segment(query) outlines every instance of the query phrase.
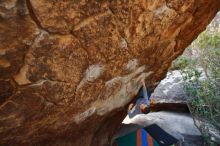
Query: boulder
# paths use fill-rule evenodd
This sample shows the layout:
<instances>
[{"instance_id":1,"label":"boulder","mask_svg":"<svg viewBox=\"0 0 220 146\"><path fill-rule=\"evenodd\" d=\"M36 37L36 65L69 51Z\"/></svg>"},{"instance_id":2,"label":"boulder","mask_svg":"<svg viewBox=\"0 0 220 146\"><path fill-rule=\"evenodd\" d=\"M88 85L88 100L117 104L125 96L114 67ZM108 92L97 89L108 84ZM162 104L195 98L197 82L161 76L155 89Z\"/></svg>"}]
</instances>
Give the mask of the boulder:
<instances>
[{"instance_id":1,"label":"boulder","mask_svg":"<svg viewBox=\"0 0 220 146\"><path fill-rule=\"evenodd\" d=\"M182 76L180 71L176 70L174 71L168 72L166 78L162 80L158 86L155 89L151 97L152 100L156 103L186 103L186 98L187 98L185 93L184 88Z\"/></svg>"},{"instance_id":2,"label":"boulder","mask_svg":"<svg viewBox=\"0 0 220 146\"><path fill-rule=\"evenodd\" d=\"M148 1L94 0L89 1L81 0L62 0L58 1L38 0L9 0L0 2L0 99L0 145L26 146L31 145L59 145L66 146L70 145L81 146L109 146L112 137L126 114L126 106L134 97L141 85L138 81L145 79L147 87L154 88L165 75L171 63L198 35L208 24L220 8L220 0L152 0Z\"/></svg>"},{"instance_id":3,"label":"boulder","mask_svg":"<svg viewBox=\"0 0 220 146\"><path fill-rule=\"evenodd\" d=\"M168 110L175 111L188 111L187 102L187 97L185 93L184 88L183 78L181 72L182 71L176 70L172 71L169 71L164 79L162 80L161 81L155 89L151 96L151 111L159 111L163 110L170 111Z\"/></svg>"},{"instance_id":4,"label":"boulder","mask_svg":"<svg viewBox=\"0 0 220 146\"><path fill-rule=\"evenodd\" d=\"M181 142L183 146L200 146L204 144L204 140L200 132L194 123L193 117L189 114L188 113L176 112L161 111L159 112L152 112L146 115L144 114L140 114L130 119L127 115L125 119L124 119L122 128L117 133L114 138L115 138L128 134L128 133L138 129L139 128L148 126L152 124L156 124L159 126L168 133L180 141L180 144Z\"/></svg>"}]
</instances>

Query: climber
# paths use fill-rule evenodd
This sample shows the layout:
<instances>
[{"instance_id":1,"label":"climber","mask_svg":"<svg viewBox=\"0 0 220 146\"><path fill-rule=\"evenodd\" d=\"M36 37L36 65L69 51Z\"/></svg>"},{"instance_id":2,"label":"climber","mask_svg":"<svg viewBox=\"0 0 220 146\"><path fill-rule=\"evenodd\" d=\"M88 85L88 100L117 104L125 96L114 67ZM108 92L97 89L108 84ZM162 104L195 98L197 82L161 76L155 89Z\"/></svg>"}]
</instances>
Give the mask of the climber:
<instances>
[{"instance_id":1,"label":"climber","mask_svg":"<svg viewBox=\"0 0 220 146\"><path fill-rule=\"evenodd\" d=\"M143 86L141 88L138 93L138 97L136 98L138 98L135 104L133 103L130 104L128 108L128 114L129 118L131 118L138 114L144 113L145 114L149 113L150 111L150 98L152 91L148 90L150 89L147 90L144 80L141 81Z\"/></svg>"}]
</instances>

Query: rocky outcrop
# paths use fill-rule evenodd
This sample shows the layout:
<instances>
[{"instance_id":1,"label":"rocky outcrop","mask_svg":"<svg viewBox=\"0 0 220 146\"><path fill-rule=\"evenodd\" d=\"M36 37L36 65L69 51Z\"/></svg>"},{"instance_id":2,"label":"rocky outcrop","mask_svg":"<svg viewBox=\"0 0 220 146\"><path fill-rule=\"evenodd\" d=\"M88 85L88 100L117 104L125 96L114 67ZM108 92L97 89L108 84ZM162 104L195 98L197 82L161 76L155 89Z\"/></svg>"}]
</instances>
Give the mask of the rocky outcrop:
<instances>
[{"instance_id":1,"label":"rocky outcrop","mask_svg":"<svg viewBox=\"0 0 220 146\"><path fill-rule=\"evenodd\" d=\"M100 146L107 145L120 124L126 112L125 106L132 100L140 87L140 80L144 78L148 87L154 88L165 75L172 60L182 53L185 47L202 31L215 15L220 7L220 0L171 0L127 1L93 0L89 1L81 0L62 0L58 1L38 0L9 0L0 2L0 90L0 145L64 145L87 146L91 145Z\"/></svg>"},{"instance_id":2,"label":"rocky outcrop","mask_svg":"<svg viewBox=\"0 0 220 146\"><path fill-rule=\"evenodd\" d=\"M166 76L158 85L151 96L151 110L154 111L158 111L165 110L176 111L189 112L187 105L187 97L184 90L183 78L181 72L182 71L176 70L172 71L169 71Z\"/></svg>"},{"instance_id":3,"label":"rocky outcrop","mask_svg":"<svg viewBox=\"0 0 220 146\"><path fill-rule=\"evenodd\" d=\"M163 79L160 83L155 89L151 97L152 100L156 103L186 103L187 98L185 93L184 90L183 78L181 72L182 71L176 70L175 71L171 71L167 73L166 78Z\"/></svg>"},{"instance_id":4,"label":"rocky outcrop","mask_svg":"<svg viewBox=\"0 0 220 146\"><path fill-rule=\"evenodd\" d=\"M161 128L174 137L179 140L180 145L187 146L203 146L205 143L201 133L200 132L196 126L195 126L193 118L189 113L175 112L159 111L161 112L152 112L146 115L147 114L140 114L130 119L127 115L123 122L124 124L114 137L115 138L126 135L127 134L140 128L146 127L152 125L152 124L156 124L160 126Z\"/></svg>"}]
</instances>

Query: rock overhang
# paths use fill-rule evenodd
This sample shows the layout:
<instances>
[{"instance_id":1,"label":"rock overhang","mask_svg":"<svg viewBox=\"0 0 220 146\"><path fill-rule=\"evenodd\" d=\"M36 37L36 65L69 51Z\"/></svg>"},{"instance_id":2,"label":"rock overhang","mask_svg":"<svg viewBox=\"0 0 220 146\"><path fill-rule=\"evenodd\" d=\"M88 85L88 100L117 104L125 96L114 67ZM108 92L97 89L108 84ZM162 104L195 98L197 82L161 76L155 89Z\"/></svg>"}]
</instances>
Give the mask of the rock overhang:
<instances>
[{"instance_id":1,"label":"rock overhang","mask_svg":"<svg viewBox=\"0 0 220 146\"><path fill-rule=\"evenodd\" d=\"M172 61L183 52L184 48L202 31L215 15L220 8L220 2L216 0L190 0L186 1L176 0L132 1L94 1L59 1L55 2L43 0L12 0L0 2L1 29L0 34L1 38L0 51L0 84L1 105L0 112L1 117L0 136L1 140L0 144L27 145L35 144L46 145L83 145L106 145L114 132L121 122L126 111L125 107L134 97L140 87L140 80L145 79L147 86L154 88L165 75ZM78 137L79 134L87 139L86 141Z\"/></svg>"}]
</instances>

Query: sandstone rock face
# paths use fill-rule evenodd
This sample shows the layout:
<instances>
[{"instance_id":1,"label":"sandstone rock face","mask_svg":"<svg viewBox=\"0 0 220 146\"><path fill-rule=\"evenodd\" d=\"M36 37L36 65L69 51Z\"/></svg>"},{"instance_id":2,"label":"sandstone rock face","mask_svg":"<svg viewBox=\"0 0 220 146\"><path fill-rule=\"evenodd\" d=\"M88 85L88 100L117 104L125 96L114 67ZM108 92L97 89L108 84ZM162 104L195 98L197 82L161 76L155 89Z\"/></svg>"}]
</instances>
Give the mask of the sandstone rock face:
<instances>
[{"instance_id":1,"label":"sandstone rock face","mask_svg":"<svg viewBox=\"0 0 220 146\"><path fill-rule=\"evenodd\" d=\"M99 146L109 145L109 142L126 113L126 106L138 91L141 79L146 79L147 86L154 88L165 75L172 60L182 53L185 47L202 31L215 15L220 8L220 0L214 0L122 0L93 0L89 1L83 0L6 0L2 0L0 4L0 126L0 145L61 145L88 146L92 145Z\"/></svg>"}]
</instances>

